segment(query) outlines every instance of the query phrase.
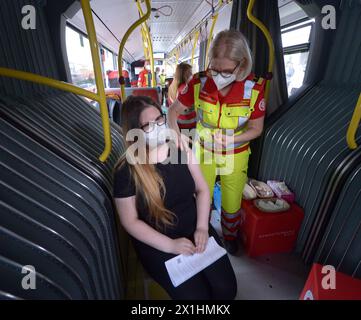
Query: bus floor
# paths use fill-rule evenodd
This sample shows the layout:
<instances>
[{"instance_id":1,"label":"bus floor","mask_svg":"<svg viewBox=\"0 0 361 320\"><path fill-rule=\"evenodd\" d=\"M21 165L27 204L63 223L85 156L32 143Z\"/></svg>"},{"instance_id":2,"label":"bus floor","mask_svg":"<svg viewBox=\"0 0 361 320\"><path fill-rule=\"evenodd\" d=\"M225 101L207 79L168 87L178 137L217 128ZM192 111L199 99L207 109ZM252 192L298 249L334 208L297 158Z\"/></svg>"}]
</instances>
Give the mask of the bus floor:
<instances>
[{"instance_id":1,"label":"bus floor","mask_svg":"<svg viewBox=\"0 0 361 320\"><path fill-rule=\"evenodd\" d=\"M247 256L243 251L241 245L239 250L235 256L229 255L230 260L236 276L238 289L237 293L236 300L298 300L301 293L311 268L303 263L300 256L294 253L274 254L265 255L253 258ZM222 236L220 221L220 215L216 210L212 210L212 216L211 223L214 227L219 235Z\"/></svg>"},{"instance_id":2,"label":"bus floor","mask_svg":"<svg viewBox=\"0 0 361 320\"><path fill-rule=\"evenodd\" d=\"M242 250L241 245L239 251L235 256L228 255L236 275L238 290L236 300L297 300L300 295L307 278L310 268L304 265L300 257L293 253L281 254L272 254L250 259ZM165 291L153 280L147 274L143 269L132 247L129 252L128 265L128 281L127 286L126 299L133 300L166 300L170 298ZM221 237L220 214L215 210L213 210L211 222Z\"/></svg>"}]
</instances>

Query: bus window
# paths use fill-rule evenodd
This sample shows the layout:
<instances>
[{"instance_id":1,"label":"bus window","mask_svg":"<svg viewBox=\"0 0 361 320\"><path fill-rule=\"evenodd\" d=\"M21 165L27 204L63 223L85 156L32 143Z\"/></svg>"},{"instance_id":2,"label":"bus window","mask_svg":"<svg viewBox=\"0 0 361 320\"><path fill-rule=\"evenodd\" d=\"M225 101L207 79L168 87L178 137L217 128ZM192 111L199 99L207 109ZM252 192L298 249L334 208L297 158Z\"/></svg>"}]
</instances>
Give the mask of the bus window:
<instances>
[{"instance_id":1,"label":"bus window","mask_svg":"<svg viewBox=\"0 0 361 320\"><path fill-rule=\"evenodd\" d=\"M96 90L94 73L90 48L89 41L86 36L67 25L66 30L66 46L69 65L70 71L71 73L72 83L82 88L92 91Z\"/></svg>"},{"instance_id":2,"label":"bus window","mask_svg":"<svg viewBox=\"0 0 361 320\"><path fill-rule=\"evenodd\" d=\"M307 21L306 24L297 25L292 27L287 28L282 31L282 40L284 56L285 69L288 93L289 96L293 94L296 90L302 86L307 64L309 52L309 48L310 44L309 40L313 22Z\"/></svg>"},{"instance_id":3,"label":"bus window","mask_svg":"<svg viewBox=\"0 0 361 320\"><path fill-rule=\"evenodd\" d=\"M103 59L103 64L105 73L106 75L109 71L113 71L117 70L115 65L114 64L114 60L113 53L107 49L103 47L104 52ZM105 81L107 87L109 87L109 82L108 84L109 78L108 81Z\"/></svg>"},{"instance_id":4,"label":"bus window","mask_svg":"<svg viewBox=\"0 0 361 320\"><path fill-rule=\"evenodd\" d=\"M280 15L281 29L282 44L284 56L285 71L287 84L288 96L290 96L294 93L302 86L305 74L308 59L310 44L310 36L314 20L308 19L306 14L304 12L295 2L283 0L285 1L280 1L279 11Z\"/></svg>"}]
</instances>

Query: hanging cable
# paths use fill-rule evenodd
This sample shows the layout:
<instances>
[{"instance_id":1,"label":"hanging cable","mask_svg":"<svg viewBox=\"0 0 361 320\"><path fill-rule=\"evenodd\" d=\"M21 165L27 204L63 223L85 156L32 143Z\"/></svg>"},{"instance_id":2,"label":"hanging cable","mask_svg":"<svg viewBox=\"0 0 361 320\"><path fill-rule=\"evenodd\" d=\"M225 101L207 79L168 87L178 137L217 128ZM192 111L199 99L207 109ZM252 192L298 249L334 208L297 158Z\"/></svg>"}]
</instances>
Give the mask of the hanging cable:
<instances>
[{"instance_id":1,"label":"hanging cable","mask_svg":"<svg viewBox=\"0 0 361 320\"><path fill-rule=\"evenodd\" d=\"M198 39L200 43L206 39L207 39L207 33L208 20L213 17L214 13L218 13L219 14L228 4L232 2L232 0L221 0L216 3L218 4L214 6L214 12L212 9L207 12L204 16L191 30L188 34L195 34L198 30L199 32L199 37ZM178 45L172 49L168 54L172 55L173 51L180 45ZM213 5L207 0L205 1L210 5ZM205 27L205 33L204 35L203 29Z\"/></svg>"},{"instance_id":2,"label":"hanging cable","mask_svg":"<svg viewBox=\"0 0 361 320\"><path fill-rule=\"evenodd\" d=\"M91 9L92 12L103 25L117 41L120 45L120 41L117 37L105 23L93 9ZM131 59L132 57L134 61L136 60L134 56L125 48L124 48L127 53L131 56Z\"/></svg>"},{"instance_id":3,"label":"hanging cable","mask_svg":"<svg viewBox=\"0 0 361 320\"><path fill-rule=\"evenodd\" d=\"M160 14L167 17L172 15L173 13L173 8L169 5L164 5L158 8L151 8L152 12L155 12L155 16L153 17L158 18L160 17L159 13ZM170 12L168 13L166 13L161 10L166 8L170 10Z\"/></svg>"}]
</instances>

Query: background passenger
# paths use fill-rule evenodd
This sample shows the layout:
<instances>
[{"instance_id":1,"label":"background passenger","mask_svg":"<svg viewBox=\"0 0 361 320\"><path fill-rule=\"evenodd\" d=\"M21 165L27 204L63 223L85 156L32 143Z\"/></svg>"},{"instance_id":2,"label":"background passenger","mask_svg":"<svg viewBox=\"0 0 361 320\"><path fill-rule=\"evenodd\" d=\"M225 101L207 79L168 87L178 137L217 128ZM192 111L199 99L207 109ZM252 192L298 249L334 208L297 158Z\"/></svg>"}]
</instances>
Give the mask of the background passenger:
<instances>
[{"instance_id":1,"label":"background passenger","mask_svg":"<svg viewBox=\"0 0 361 320\"><path fill-rule=\"evenodd\" d=\"M192 79L192 68L189 64L185 63L180 63L176 68L174 78L170 86L168 91L169 105L173 103L177 98L180 93L186 90L188 82ZM191 106L183 110L178 116L177 122L179 129L192 129L196 127L197 121L196 114L193 104Z\"/></svg>"}]
</instances>

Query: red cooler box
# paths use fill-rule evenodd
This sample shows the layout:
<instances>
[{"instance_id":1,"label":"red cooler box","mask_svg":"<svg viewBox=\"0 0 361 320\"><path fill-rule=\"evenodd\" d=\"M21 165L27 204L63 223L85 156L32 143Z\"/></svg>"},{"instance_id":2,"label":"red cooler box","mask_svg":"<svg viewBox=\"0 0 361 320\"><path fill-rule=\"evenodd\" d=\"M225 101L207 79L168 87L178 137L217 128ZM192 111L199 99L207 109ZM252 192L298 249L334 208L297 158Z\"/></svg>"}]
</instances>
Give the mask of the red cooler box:
<instances>
[{"instance_id":1,"label":"red cooler box","mask_svg":"<svg viewBox=\"0 0 361 320\"><path fill-rule=\"evenodd\" d=\"M300 297L300 300L361 300L361 280L352 277L343 273L330 271L329 267L318 264L314 264L312 268ZM333 282L331 287L331 282Z\"/></svg>"},{"instance_id":2,"label":"red cooler box","mask_svg":"<svg viewBox=\"0 0 361 320\"><path fill-rule=\"evenodd\" d=\"M240 226L241 236L247 255L254 257L264 254L274 253L289 252L293 250L304 215L303 209L298 206L294 203L290 204L290 210L278 213L269 213L260 211L253 203L253 201L242 200L242 213Z\"/></svg>"}]
</instances>

